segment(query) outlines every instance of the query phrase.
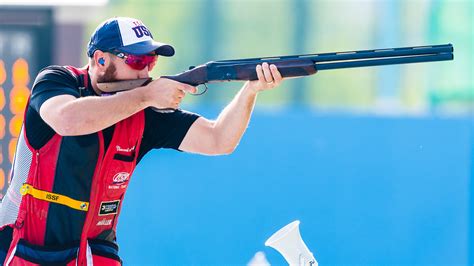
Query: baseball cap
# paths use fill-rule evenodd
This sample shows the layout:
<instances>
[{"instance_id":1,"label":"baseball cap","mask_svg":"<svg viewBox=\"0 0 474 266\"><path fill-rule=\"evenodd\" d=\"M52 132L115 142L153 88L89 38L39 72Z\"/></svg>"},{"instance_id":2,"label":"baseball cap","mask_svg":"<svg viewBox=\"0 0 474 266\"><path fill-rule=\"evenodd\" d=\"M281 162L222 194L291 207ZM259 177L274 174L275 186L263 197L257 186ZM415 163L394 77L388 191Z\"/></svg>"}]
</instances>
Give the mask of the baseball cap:
<instances>
[{"instance_id":1,"label":"baseball cap","mask_svg":"<svg viewBox=\"0 0 474 266\"><path fill-rule=\"evenodd\" d=\"M175 52L173 47L171 45L154 41L151 33L145 25L140 20L126 17L115 17L107 20L98 26L92 35L88 47L87 54L91 58L96 50L108 51L113 50L117 50L125 53L137 55L146 54L150 53L154 51L159 55L166 56L173 56Z\"/></svg>"}]
</instances>

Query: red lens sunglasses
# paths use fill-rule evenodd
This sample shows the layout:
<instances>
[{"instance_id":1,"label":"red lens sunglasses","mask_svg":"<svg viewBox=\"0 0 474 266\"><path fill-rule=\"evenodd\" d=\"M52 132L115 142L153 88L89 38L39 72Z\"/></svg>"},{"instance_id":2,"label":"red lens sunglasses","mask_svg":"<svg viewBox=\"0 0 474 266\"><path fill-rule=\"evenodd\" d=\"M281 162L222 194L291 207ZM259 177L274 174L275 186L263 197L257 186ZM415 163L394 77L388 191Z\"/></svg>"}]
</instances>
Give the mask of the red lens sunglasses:
<instances>
[{"instance_id":1,"label":"red lens sunglasses","mask_svg":"<svg viewBox=\"0 0 474 266\"><path fill-rule=\"evenodd\" d=\"M133 69L138 70L142 70L147 66L151 69L154 65L157 59L157 55L153 54L138 55L128 54L118 51L108 51L111 53L124 60L127 65Z\"/></svg>"}]
</instances>

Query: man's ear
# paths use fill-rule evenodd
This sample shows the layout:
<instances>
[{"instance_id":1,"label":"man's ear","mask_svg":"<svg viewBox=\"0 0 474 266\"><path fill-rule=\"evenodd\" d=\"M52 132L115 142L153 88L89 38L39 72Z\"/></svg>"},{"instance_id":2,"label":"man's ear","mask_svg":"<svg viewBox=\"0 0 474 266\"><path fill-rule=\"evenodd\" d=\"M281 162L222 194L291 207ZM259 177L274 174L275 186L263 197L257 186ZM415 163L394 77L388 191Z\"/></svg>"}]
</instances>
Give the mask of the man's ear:
<instances>
[{"instance_id":1,"label":"man's ear","mask_svg":"<svg viewBox=\"0 0 474 266\"><path fill-rule=\"evenodd\" d=\"M105 69L107 66L109 61L107 56L103 51L97 50L94 52L93 59L95 64L98 68L100 70Z\"/></svg>"}]
</instances>

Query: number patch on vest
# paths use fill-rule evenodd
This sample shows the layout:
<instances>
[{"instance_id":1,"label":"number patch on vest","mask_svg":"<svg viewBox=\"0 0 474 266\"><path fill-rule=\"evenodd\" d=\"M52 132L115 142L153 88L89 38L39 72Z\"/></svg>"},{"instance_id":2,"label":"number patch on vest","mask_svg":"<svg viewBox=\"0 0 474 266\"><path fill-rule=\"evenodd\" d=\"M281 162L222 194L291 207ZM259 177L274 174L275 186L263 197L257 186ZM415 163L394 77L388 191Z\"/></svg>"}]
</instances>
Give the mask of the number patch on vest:
<instances>
[{"instance_id":1,"label":"number patch on vest","mask_svg":"<svg viewBox=\"0 0 474 266\"><path fill-rule=\"evenodd\" d=\"M115 200L117 201L113 201L101 202L99 212L99 216L109 215L113 214L117 214L120 202L120 200Z\"/></svg>"}]
</instances>

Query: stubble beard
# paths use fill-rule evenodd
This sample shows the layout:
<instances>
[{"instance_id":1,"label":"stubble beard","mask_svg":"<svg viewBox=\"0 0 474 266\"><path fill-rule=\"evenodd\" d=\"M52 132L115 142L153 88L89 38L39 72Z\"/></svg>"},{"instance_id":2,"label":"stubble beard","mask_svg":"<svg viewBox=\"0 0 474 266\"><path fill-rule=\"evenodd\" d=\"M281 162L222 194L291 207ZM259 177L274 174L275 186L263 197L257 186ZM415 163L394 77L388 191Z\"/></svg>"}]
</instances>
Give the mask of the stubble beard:
<instances>
[{"instance_id":1,"label":"stubble beard","mask_svg":"<svg viewBox=\"0 0 474 266\"><path fill-rule=\"evenodd\" d=\"M101 83L112 82L117 81L116 76L116 68L114 64L110 64L108 68L106 69L104 74L102 75L98 75L97 79L97 83Z\"/></svg>"}]
</instances>

